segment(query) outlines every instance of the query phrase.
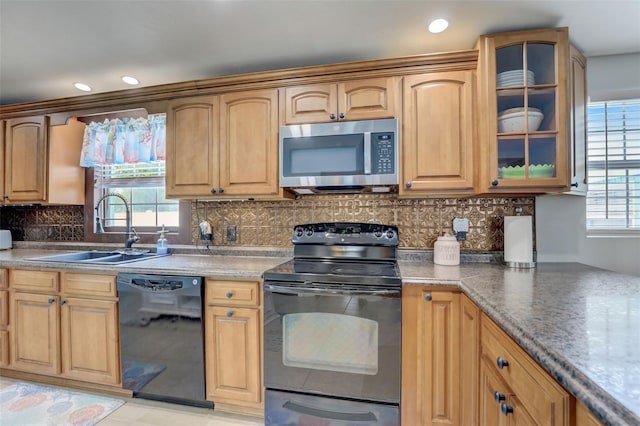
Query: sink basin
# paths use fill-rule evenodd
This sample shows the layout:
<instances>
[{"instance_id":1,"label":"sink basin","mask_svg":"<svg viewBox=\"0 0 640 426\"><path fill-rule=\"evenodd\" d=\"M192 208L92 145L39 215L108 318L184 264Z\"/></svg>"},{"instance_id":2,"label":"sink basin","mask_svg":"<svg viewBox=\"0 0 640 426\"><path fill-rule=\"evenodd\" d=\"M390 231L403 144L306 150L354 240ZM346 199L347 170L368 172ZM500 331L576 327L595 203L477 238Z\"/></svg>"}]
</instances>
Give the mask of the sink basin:
<instances>
[{"instance_id":1,"label":"sink basin","mask_svg":"<svg viewBox=\"0 0 640 426\"><path fill-rule=\"evenodd\" d=\"M58 262L92 264L120 264L150 259L158 257L167 256L168 254L151 253L138 250L133 250L129 251L86 251L73 253L69 253L31 258L25 259L32 261Z\"/></svg>"}]
</instances>

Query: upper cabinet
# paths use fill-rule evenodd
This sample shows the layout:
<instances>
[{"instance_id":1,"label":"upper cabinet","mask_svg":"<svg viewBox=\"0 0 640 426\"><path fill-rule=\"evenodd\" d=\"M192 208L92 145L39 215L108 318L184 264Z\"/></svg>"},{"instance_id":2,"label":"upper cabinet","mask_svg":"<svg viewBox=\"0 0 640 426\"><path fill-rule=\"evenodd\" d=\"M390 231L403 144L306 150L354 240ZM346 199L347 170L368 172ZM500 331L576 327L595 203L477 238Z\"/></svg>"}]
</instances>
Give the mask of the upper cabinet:
<instances>
[{"instance_id":1,"label":"upper cabinet","mask_svg":"<svg viewBox=\"0 0 640 426\"><path fill-rule=\"evenodd\" d=\"M4 139L4 185L2 198L5 203L22 202L46 202L46 185L45 178L46 174L48 138L48 116L34 116L7 120L5 124Z\"/></svg>"},{"instance_id":2,"label":"upper cabinet","mask_svg":"<svg viewBox=\"0 0 640 426\"><path fill-rule=\"evenodd\" d=\"M479 40L479 69L481 85L481 101L479 110L479 122L482 133L483 159L478 163L482 166L478 186L478 192L560 192L569 189L570 167L570 94L569 40L567 27L558 29L523 31L482 36Z\"/></svg>"},{"instance_id":3,"label":"upper cabinet","mask_svg":"<svg viewBox=\"0 0 640 426\"><path fill-rule=\"evenodd\" d=\"M278 89L265 89L229 93L218 96L202 96L177 99L169 102L167 113L167 164L166 191L168 197L183 198L219 198L223 197L278 198L283 194L278 185Z\"/></svg>"},{"instance_id":4,"label":"upper cabinet","mask_svg":"<svg viewBox=\"0 0 640 426\"><path fill-rule=\"evenodd\" d=\"M371 78L333 83L325 83L283 88L282 109L284 116L284 124L297 124L318 123L345 120L359 120L393 118L399 113L399 77L385 77L381 78Z\"/></svg>"},{"instance_id":5,"label":"upper cabinet","mask_svg":"<svg viewBox=\"0 0 640 426\"><path fill-rule=\"evenodd\" d=\"M571 174L571 189L570 193L576 195L586 195L587 187L587 90L586 68L587 64L585 56L573 46L570 46L570 78L571 100L571 141L570 145L571 155L571 162L570 166Z\"/></svg>"},{"instance_id":6,"label":"upper cabinet","mask_svg":"<svg viewBox=\"0 0 640 426\"><path fill-rule=\"evenodd\" d=\"M410 197L440 194L463 194L472 193L474 189L474 139L475 72L470 70L426 73L404 77L403 90L404 97L402 151L402 176L399 191L401 196Z\"/></svg>"},{"instance_id":7,"label":"upper cabinet","mask_svg":"<svg viewBox=\"0 0 640 426\"><path fill-rule=\"evenodd\" d=\"M49 116L34 116L0 121L0 166L3 170L0 174L0 190L2 190L2 204L23 203L76 204L84 204L84 169L79 166L79 162L84 128L83 124L73 121L66 125L49 126Z\"/></svg>"}]
</instances>

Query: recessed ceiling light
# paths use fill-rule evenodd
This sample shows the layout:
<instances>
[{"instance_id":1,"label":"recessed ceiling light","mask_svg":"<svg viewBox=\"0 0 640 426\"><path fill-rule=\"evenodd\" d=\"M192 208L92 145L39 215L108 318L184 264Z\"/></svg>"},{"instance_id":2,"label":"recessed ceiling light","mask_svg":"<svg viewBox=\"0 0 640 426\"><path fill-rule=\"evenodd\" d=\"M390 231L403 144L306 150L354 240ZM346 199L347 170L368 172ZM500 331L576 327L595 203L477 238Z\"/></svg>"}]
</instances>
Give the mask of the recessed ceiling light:
<instances>
[{"instance_id":1,"label":"recessed ceiling light","mask_svg":"<svg viewBox=\"0 0 640 426\"><path fill-rule=\"evenodd\" d=\"M445 19L439 18L441 19L436 19L430 23L428 28L431 33L439 33L443 31L447 28L449 24L447 20Z\"/></svg>"},{"instance_id":2,"label":"recessed ceiling light","mask_svg":"<svg viewBox=\"0 0 640 426\"><path fill-rule=\"evenodd\" d=\"M130 76L124 75L126 76L122 76L122 81L128 84L133 85L138 85L139 83L139 81L135 78Z\"/></svg>"},{"instance_id":3,"label":"recessed ceiling light","mask_svg":"<svg viewBox=\"0 0 640 426\"><path fill-rule=\"evenodd\" d=\"M77 82L73 84L75 88L82 91L87 92L91 91L93 89L91 87L83 83L82 83Z\"/></svg>"}]
</instances>

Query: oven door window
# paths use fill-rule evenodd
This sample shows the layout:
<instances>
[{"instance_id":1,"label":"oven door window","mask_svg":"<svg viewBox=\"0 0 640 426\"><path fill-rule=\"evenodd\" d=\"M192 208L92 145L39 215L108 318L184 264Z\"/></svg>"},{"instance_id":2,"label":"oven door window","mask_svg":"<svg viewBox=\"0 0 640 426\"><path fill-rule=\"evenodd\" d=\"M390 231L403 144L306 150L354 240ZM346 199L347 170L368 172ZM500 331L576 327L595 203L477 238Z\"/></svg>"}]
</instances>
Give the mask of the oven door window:
<instances>
[{"instance_id":1,"label":"oven door window","mask_svg":"<svg viewBox=\"0 0 640 426\"><path fill-rule=\"evenodd\" d=\"M352 175L364 175L364 134L349 134L344 135L293 137L283 138L283 177L311 176Z\"/></svg>"},{"instance_id":2,"label":"oven door window","mask_svg":"<svg viewBox=\"0 0 640 426\"><path fill-rule=\"evenodd\" d=\"M285 315L283 319L283 364L287 366L358 374L375 375L378 371L378 322L367 319L346 315L327 313L298 313Z\"/></svg>"}]
</instances>

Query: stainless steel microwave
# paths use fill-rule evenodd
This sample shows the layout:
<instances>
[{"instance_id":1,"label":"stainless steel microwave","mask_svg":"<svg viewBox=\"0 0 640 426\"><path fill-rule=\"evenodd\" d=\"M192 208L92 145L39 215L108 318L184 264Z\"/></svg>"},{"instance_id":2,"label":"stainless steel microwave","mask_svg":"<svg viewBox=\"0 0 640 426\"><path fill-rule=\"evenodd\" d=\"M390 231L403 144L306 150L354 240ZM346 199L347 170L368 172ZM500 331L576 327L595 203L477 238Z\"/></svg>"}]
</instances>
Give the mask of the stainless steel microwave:
<instances>
[{"instance_id":1,"label":"stainless steel microwave","mask_svg":"<svg viewBox=\"0 0 640 426\"><path fill-rule=\"evenodd\" d=\"M280 186L293 189L300 194L322 192L359 192L369 190L380 192L390 191L399 184L398 163L398 119L382 119L378 120L353 121L280 126Z\"/></svg>"}]
</instances>

